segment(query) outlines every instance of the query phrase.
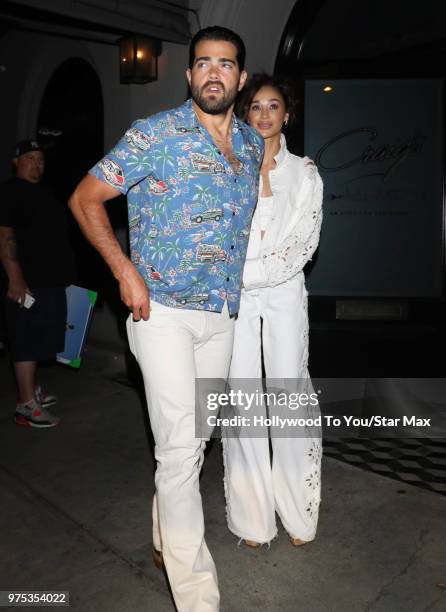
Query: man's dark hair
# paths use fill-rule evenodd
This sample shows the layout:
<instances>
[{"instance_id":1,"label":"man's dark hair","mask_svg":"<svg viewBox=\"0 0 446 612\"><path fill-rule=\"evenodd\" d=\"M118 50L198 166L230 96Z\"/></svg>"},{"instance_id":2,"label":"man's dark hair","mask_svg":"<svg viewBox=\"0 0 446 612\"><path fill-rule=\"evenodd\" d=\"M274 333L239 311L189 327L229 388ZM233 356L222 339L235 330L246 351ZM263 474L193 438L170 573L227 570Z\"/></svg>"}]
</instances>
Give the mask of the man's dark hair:
<instances>
[{"instance_id":1,"label":"man's dark hair","mask_svg":"<svg viewBox=\"0 0 446 612\"><path fill-rule=\"evenodd\" d=\"M246 49L243 41L239 35L227 28L220 26L211 26L200 30L195 34L190 43L189 50L189 68L192 68L195 58L195 50L196 46L199 42L207 40L212 41L226 41L232 43L235 47L237 51L236 56L237 61L240 71L244 70L246 54Z\"/></svg>"}]
</instances>

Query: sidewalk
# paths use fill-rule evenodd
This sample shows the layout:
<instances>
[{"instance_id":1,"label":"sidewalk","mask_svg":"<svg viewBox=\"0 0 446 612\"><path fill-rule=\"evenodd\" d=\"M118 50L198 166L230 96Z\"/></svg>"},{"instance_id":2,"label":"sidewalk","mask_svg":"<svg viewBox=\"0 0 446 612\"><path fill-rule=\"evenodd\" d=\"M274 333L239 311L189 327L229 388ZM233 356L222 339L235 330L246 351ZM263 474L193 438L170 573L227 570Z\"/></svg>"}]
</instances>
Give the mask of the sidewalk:
<instances>
[{"instance_id":1,"label":"sidewalk","mask_svg":"<svg viewBox=\"0 0 446 612\"><path fill-rule=\"evenodd\" d=\"M71 610L86 612L169 611L174 609L163 574L154 568L151 558L151 502L154 465L144 410L136 390L106 378L94 355L87 352L81 371L76 372L60 366L41 371L44 387L58 394L61 401L52 409L63 418L60 427L47 430L19 428L12 421L15 397L12 375L5 357L0 358L0 485L2 492L2 520L0 546L0 589L70 590ZM201 484L206 521L207 541L218 567L223 612L247 612L257 610L269 612L413 612L446 610L446 498L324 457L323 465L323 499L317 540L302 548L293 549L282 529L270 549L255 550L237 546L237 539L226 529L220 442L214 441L205 462Z\"/></svg>"}]
</instances>

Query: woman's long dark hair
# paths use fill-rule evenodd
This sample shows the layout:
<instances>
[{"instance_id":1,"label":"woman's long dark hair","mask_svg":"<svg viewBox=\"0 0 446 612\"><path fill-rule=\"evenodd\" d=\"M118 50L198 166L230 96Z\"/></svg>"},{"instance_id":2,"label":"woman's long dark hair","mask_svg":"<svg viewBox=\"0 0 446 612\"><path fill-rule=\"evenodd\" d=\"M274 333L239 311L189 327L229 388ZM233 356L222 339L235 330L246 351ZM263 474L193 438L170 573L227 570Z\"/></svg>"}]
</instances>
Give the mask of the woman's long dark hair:
<instances>
[{"instance_id":1,"label":"woman's long dark hair","mask_svg":"<svg viewBox=\"0 0 446 612\"><path fill-rule=\"evenodd\" d=\"M257 92L263 87L268 86L274 88L280 95L284 102L285 108L289 115L289 122L291 123L295 120L296 112L297 100L295 95L294 86L290 81L280 76L274 75L269 75L266 73L256 73L247 82L240 94L236 104L236 113L243 121L247 120L249 109L253 99Z\"/></svg>"}]
</instances>

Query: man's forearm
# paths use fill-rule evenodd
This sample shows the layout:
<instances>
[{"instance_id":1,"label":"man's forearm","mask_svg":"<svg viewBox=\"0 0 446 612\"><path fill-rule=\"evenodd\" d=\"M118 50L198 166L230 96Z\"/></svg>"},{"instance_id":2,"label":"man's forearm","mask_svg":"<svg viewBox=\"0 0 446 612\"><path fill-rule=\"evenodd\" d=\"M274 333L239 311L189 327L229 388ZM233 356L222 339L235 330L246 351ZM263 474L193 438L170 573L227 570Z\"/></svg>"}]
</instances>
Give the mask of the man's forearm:
<instances>
[{"instance_id":1,"label":"man's forearm","mask_svg":"<svg viewBox=\"0 0 446 612\"><path fill-rule=\"evenodd\" d=\"M103 203L93 200L80 199L75 192L69 202L69 206L83 233L88 240L98 251L104 259L110 268L115 278L119 280L126 265L130 263L123 251L113 231L106 211L104 207Z\"/></svg>"},{"instance_id":2,"label":"man's forearm","mask_svg":"<svg viewBox=\"0 0 446 612\"><path fill-rule=\"evenodd\" d=\"M114 233L104 206L104 202L117 196L119 192L113 188L106 185L94 177L87 175L81 182L70 199L69 204L71 210L86 237L102 256L110 268L113 274L119 283L121 299L132 312L135 321L141 318L148 320L150 313L150 306L149 291L144 280L132 263L124 253Z\"/></svg>"},{"instance_id":3,"label":"man's forearm","mask_svg":"<svg viewBox=\"0 0 446 612\"><path fill-rule=\"evenodd\" d=\"M3 266L10 281L23 281L23 275L18 256L18 249L14 229L10 227L2 226L0 228L0 259Z\"/></svg>"}]
</instances>

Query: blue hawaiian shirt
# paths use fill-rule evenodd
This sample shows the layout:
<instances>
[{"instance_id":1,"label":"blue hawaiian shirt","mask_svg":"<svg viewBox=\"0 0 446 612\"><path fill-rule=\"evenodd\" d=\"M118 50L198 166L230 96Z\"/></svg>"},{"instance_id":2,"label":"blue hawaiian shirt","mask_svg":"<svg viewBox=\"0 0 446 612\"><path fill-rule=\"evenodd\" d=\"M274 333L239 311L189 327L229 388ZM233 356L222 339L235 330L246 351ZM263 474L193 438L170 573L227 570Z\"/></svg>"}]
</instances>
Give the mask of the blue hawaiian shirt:
<instances>
[{"instance_id":1,"label":"blue hawaiian shirt","mask_svg":"<svg viewBox=\"0 0 446 612\"><path fill-rule=\"evenodd\" d=\"M259 170L263 153L263 140L257 132L234 116L232 123L232 149L240 164L235 171L206 130L198 121L190 99L179 107L135 122L113 149L90 170L91 174L127 195L131 259L149 287L151 299L170 307L207 310L220 312L227 299L230 315L238 312L242 277L253 210L257 202Z\"/></svg>"}]
</instances>

